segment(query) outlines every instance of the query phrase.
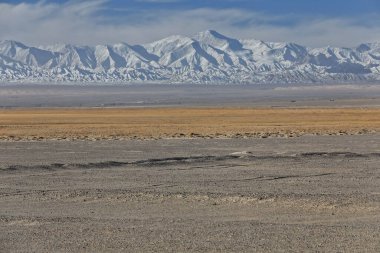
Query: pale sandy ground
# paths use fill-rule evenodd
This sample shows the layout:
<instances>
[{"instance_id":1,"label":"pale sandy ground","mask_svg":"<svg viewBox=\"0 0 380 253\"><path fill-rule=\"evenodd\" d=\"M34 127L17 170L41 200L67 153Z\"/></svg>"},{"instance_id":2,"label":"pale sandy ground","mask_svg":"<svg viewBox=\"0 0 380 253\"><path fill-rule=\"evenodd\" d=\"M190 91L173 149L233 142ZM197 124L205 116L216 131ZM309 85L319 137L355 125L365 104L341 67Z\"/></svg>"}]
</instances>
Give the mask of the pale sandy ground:
<instances>
[{"instance_id":1,"label":"pale sandy ground","mask_svg":"<svg viewBox=\"0 0 380 253\"><path fill-rule=\"evenodd\" d=\"M84 141L0 142L0 252L230 252L380 252L380 134L351 136L305 136L296 138L242 139L119 141L104 141L92 142Z\"/></svg>"}]
</instances>

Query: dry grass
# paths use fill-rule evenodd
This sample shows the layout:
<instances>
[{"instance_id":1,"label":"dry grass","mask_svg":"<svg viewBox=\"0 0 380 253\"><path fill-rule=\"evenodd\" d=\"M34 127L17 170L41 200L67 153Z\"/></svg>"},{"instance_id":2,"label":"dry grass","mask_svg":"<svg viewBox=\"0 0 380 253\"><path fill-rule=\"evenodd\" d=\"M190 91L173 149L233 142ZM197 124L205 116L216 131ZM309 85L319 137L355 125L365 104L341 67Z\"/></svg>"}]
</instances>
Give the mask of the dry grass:
<instances>
[{"instance_id":1,"label":"dry grass","mask_svg":"<svg viewBox=\"0 0 380 253\"><path fill-rule=\"evenodd\" d=\"M0 110L0 139L14 140L31 139L121 139L137 138L141 139L148 138L177 138L196 137L209 138L232 137L238 138L247 137L265 137L272 136L285 137L298 136L306 134L358 134L370 132L376 132L380 130L380 109L364 109L358 108L340 109L272 109L232 108L150 108L116 109L33 109L11 110Z\"/></svg>"}]
</instances>

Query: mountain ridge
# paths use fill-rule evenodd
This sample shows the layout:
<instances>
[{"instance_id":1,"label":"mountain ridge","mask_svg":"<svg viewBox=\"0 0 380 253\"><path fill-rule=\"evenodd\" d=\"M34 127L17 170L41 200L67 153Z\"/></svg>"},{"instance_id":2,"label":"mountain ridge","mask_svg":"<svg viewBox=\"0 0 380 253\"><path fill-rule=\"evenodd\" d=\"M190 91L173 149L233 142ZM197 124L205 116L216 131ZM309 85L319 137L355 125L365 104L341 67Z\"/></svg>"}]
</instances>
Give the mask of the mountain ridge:
<instances>
[{"instance_id":1,"label":"mountain ridge","mask_svg":"<svg viewBox=\"0 0 380 253\"><path fill-rule=\"evenodd\" d=\"M207 30L190 37L176 35L170 36L154 42L138 45L133 45L123 42L115 44L88 46L84 45L60 44L35 47L26 45L20 42L8 40L0 41L0 82L51 82L132 83L141 82L186 83L221 83L270 84L371 82L380 80L380 43L363 43L354 48L334 47L309 48L296 43L278 42L268 42L252 39L246 39L242 40L228 37L212 30Z\"/></svg>"}]
</instances>

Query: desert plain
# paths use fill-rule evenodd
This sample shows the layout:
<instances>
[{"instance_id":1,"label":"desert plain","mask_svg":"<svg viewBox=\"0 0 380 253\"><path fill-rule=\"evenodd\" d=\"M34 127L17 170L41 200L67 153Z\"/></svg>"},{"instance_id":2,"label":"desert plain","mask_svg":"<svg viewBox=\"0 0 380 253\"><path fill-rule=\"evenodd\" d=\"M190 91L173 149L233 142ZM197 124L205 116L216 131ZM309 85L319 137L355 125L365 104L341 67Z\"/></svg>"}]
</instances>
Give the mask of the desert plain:
<instances>
[{"instance_id":1,"label":"desert plain","mask_svg":"<svg viewBox=\"0 0 380 253\"><path fill-rule=\"evenodd\" d=\"M71 109L30 109L0 110L0 139L7 140L40 140L51 139L70 140L81 139L86 140L115 139L149 139L172 138L242 138L257 137L261 138L274 137L294 137L308 134L317 135L335 135L375 133L380 131L380 108L283 108L279 109L267 108L177 108L133 108Z\"/></svg>"},{"instance_id":2,"label":"desert plain","mask_svg":"<svg viewBox=\"0 0 380 253\"><path fill-rule=\"evenodd\" d=\"M215 88L221 98L210 103L208 99L200 101L195 95L182 103L187 92L178 92L165 102L163 93L149 99L158 103L133 103L129 106L129 99L120 96L117 104L104 106L104 101L113 101L116 95L125 90L141 94L139 90L119 88L116 93L93 90L94 94L109 94L97 97L96 104L89 106L51 106L57 93L46 94L43 106L15 106L11 100L0 100L0 123L0 251L5 252L380 252L380 112L378 94L372 92L367 96L350 89L344 97L337 97L329 89L323 96L301 101L302 94L295 97L275 94L263 100L253 100L243 96L247 91L228 97L223 88ZM42 99L28 88L8 88L0 88L0 96L31 97L30 105ZM69 95L59 103L64 104L73 97ZM90 101L89 95L81 95L81 100ZM239 95L243 102L237 103Z\"/></svg>"}]
</instances>

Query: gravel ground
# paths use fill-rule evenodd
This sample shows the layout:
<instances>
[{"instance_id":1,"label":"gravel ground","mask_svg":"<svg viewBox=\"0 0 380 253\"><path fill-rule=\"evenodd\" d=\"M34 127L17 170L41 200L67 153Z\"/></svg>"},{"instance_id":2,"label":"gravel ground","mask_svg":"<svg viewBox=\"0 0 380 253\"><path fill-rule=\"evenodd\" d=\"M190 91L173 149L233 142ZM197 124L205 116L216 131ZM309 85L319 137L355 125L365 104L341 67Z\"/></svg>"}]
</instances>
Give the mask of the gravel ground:
<instances>
[{"instance_id":1,"label":"gravel ground","mask_svg":"<svg viewBox=\"0 0 380 253\"><path fill-rule=\"evenodd\" d=\"M380 252L380 134L354 136L305 136L297 138L239 139L192 139L137 141L51 141L29 142L0 142L0 251L5 252L181 252L265 252L269 251L280 252L304 251L323 252Z\"/></svg>"}]
</instances>

